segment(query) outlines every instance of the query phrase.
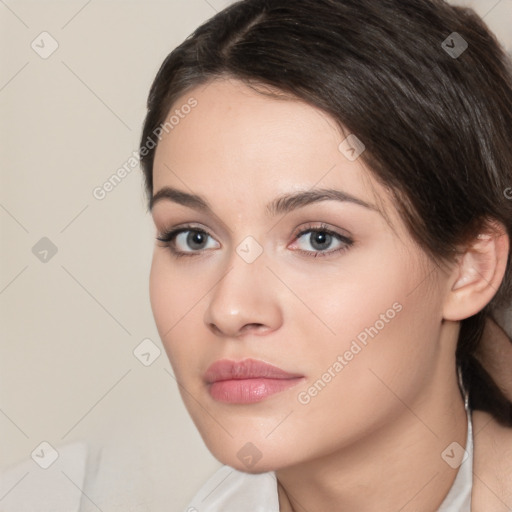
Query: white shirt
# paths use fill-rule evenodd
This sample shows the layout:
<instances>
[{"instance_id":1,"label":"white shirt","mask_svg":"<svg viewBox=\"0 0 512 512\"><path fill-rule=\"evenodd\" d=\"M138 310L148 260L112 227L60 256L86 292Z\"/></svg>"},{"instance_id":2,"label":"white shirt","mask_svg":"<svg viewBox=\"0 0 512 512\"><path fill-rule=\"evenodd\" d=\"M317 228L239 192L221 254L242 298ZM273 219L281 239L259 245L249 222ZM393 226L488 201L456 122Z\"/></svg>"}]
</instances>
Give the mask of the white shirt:
<instances>
[{"instance_id":1,"label":"white shirt","mask_svg":"<svg viewBox=\"0 0 512 512\"><path fill-rule=\"evenodd\" d=\"M238 471L228 466L223 466L201 487L184 512L279 512L279 502L275 472L269 472L258 474L250 474ZM456 478L449 492L437 512L471 512L472 471L473 463L473 440L471 410L466 406L468 425L465 455L460 445L448 446L444 457L458 456L462 463L459 468Z\"/></svg>"}]
</instances>

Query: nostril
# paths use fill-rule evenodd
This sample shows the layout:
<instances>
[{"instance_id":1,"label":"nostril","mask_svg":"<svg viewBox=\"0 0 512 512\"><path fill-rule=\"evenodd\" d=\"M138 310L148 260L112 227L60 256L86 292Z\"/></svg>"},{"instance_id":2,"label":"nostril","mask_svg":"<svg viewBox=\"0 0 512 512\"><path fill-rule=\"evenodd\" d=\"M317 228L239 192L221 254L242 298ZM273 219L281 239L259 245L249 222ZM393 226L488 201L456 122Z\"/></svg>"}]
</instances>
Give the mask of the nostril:
<instances>
[{"instance_id":1,"label":"nostril","mask_svg":"<svg viewBox=\"0 0 512 512\"><path fill-rule=\"evenodd\" d=\"M223 333L222 332L214 323L209 323L208 325L213 332L218 335Z\"/></svg>"}]
</instances>

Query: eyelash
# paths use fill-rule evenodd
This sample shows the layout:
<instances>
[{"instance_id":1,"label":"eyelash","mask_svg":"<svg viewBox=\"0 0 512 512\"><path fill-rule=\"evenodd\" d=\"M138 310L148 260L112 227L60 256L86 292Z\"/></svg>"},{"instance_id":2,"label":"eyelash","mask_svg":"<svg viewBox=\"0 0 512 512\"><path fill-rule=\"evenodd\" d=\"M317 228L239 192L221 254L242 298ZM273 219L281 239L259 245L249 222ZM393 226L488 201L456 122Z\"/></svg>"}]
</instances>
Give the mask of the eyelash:
<instances>
[{"instance_id":1,"label":"eyelash","mask_svg":"<svg viewBox=\"0 0 512 512\"><path fill-rule=\"evenodd\" d=\"M333 237L345 245L335 250L327 251L306 251L299 249L294 250L309 257L325 257L346 251L354 244L353 240L330 229L324 223L319 226L310 225L303 229L294 236L294 241L299 239L304 235L308 233L324 233ZM204 251L177 251L174 247L174 240L181 233L190 231L212 237L209 233L202 229L191 225L187 225L177 229L164 232L157 237L158 241L162 242L163 246L169 248L175 258L199 256Z\"/></svg>"}]
</instances>

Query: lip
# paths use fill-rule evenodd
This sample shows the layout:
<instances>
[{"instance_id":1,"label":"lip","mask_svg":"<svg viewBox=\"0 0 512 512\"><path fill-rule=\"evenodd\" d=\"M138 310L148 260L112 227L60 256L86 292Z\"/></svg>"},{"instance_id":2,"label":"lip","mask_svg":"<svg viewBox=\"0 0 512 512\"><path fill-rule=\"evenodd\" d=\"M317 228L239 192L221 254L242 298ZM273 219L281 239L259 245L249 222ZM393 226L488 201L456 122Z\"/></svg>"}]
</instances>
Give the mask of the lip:
<instances>
[{"instance_id":1,"label":"lip","mask_svg":"<svg viewBox=\"0 0 512 512\"><path fill-rule=\"evenodd\" d=\"M296 385L304 379L303 375L287 372L276 366L254 359L246 359L238 362L224 359L215 362L205 371L204 379L210 394L214 400L227 403L242 404L258 402L274 394Z\"/></svg>"}]
</instances>

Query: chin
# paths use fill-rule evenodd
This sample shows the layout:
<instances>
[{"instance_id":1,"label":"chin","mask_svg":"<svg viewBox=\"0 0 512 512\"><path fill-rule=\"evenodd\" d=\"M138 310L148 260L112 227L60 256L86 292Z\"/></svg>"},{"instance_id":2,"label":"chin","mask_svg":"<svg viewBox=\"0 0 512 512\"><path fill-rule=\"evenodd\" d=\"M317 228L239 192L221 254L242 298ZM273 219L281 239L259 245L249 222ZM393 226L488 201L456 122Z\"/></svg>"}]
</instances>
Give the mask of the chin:
<instances>
[{"instance_id":1,"label":"chin","mask_svg":"<svg viewBox=\"0 0 512 512\"><path fill-rule=\"evenodd\" d=\"M274 451L271 447L259 450L256 446L249 442L245 443L233 442L228 445L218 446L207 446L211 454L221 463L242 472L250 474L259 474L276 470L286 465L282 460L276 458L275 451L271 457L265 457L265 450Z\"/></svg>"}]
</instances>

